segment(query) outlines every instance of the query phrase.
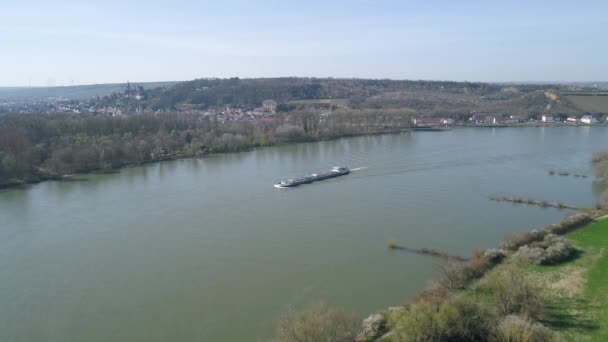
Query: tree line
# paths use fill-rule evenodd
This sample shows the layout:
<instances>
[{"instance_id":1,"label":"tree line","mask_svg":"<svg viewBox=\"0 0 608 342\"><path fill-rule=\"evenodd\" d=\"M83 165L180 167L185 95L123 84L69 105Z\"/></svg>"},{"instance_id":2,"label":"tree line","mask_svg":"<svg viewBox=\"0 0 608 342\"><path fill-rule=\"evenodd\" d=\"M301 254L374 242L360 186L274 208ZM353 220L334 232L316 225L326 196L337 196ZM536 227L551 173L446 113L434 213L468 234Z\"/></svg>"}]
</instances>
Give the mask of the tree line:
<instances>
[{"instance_id":1,"label":"tree line","mask_svg":"<svg viewBox=\"0 0 608 342\"><path fill-rule=\"evenodd\" d=\"M9 114L0 116L0 187L54 178L73 173L116 169L122 166L176 158L201 156L210 153L235 152L257 147L293 142L310 141L359 134L385 132L405 127L410 121L410 113L399 111L350 110L324 114L312 111L300 111L278 116L272 121L250 121L222 122L200 114L173 113L143 114L124 117L105 117L77 114Z\"/></svg>"}]
</instances>

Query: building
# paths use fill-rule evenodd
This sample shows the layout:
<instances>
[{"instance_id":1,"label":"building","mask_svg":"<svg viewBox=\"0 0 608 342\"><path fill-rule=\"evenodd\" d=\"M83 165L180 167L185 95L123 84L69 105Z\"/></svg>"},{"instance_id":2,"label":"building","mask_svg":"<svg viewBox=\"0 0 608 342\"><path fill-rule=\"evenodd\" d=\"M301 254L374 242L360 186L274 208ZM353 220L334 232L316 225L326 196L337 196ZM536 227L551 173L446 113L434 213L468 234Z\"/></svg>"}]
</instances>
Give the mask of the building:
<instances>
[{"instance_id":1,"label":"building","mask_svg":"<svg viewBox=\"0 0 608 342\"><path fill-rule=\"evenodd\" d=\"M541 118L541 121L546 123L550 123L554 122L553 116L552 116L548 114L543 114Z\"/></svg>"},{"instance_id":2,"label":"building","mask_svg":"<svg viewBox=\"0 0 608 342\"><path fill-rule=\"evenodd\" d=\"M567 118L566 122L571 123L576 123L574 124L578 123L578 118L575 116L571 116L567 117Z\"/></svg>"},{"instance_id":3,"label":"building","mask_svg":"<svg viewBox=\"0 0 608 342\"><path fill-rule=\"evenodd\" d=\"M495 117L491 115L483 114L473 114L468 120L472 122L470 123L479 124L491 124L495 123Z\"/></svg>"},{"instance_id":4,"label":"building","mask_svg":"<svg viewBox=\"0 0 608 342\"><path fill-rule=\"evenodd\" d=\"M593 124L597 123L597 120L593 117L590 115L584 115L580 120L581 123L586 124Z\"/></svg>"},{"instance_id":5,"label":"building","mask_svg":"<svg viewBox=\"0 0 608 342\"><path fill-rule=\"evenodd\" d=\"M415 118L417 117L412 117L412 124L416 126L435 126L446 125L444 126L452 125L454 124L454 120L450 118L445 118L427 117L423 117Z\"/></svg>"},{"instance_id":6,"label":"building","mask_svg":"<svg viewBox=\"0 0 608 342\"><path fill-rule=\"evenodd\" d=\"M263 107L265 111L272 112L273 112L276 110L277 102L269 99L262 102L262 107Z\"/></svg>"}]
</instances>

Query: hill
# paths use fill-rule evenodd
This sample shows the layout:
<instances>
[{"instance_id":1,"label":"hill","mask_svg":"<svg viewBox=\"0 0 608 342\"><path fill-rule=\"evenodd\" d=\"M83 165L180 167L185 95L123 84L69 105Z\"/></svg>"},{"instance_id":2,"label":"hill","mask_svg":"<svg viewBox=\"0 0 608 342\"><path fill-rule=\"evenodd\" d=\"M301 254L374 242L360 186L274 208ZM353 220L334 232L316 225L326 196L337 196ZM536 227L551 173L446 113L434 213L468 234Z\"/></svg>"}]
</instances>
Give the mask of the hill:
<instances>
[{"instance_id":1,"label":"hill","mask_svg":"<svg viewBox=\"0 0 608 342\"><path fill-rule=\"evenodd\" d=\"M348 107L354 109L395 109L408 111L417 115L454 116L468 115L473 112L487 112L539 117L545 110L550 110L553 114L572 115L587 112L590 107L582 105L575 98L573 102L561 94L593 91L593 89L579 85L535 84L505 84L466 82L409 80L310 78L287 77L289 78L221 79L199 79L178 83L168 88L146 89L141 105L152 110L202 110L212 107L258 107L265 99L272 99L278 102L278 111L287 111L318 106L333 107ZM104 105L128 105L119 97L105 99Z\"/></svg>"},{"instance_id":2,"label":"hill","mask_svg":"<svg viewBox=\"0 0 608 342\"><path fill-rule=\"evenodd\" d=\"M603 94L593 95L570 95L566 98L573 103L576 107L581 109L586 112L597 113L608 113L608 92Z\"/></svg>"},{"instance_id":3,"label":"hill","mask_svg":"<svg viewBox=\"0 0 608 342\"><path fill-rule=\"evenodd\" d=\"M55 98L82 99L87 99L99 96L106 96L116 92L122 92L126 87L127 83L115 83L111 84L99 84L71 86L49 87L0 87L0 99L5 98L46 98L51 97ZM136 84L148 89L171 86L179 82L145 82L141 83Z\"/></svg>"}]
</instances>

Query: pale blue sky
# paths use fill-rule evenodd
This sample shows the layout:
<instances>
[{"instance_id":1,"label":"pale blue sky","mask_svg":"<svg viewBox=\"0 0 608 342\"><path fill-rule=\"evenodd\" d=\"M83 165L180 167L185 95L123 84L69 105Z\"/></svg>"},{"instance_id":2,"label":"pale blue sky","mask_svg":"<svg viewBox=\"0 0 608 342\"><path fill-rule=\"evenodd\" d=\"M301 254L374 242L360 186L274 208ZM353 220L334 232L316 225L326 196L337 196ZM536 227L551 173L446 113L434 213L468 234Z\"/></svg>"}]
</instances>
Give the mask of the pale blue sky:
<instances>
[{"instance_id":1,"label":"pale blue sky","mask_svg":"<svg viewBox=\"0 0 608 342\"><path fill-rule=\"evenodd\" d=\"M136 81L186 80L203 77L256 77L299 76L488 81L579 81L608 80L608 1L360 1L250 1L238 0L216 1L100 1L52 1L0 0L0 86L46 85L51 78L55 85L74 83L79 84Z\"/></svg>"}]
</instances>

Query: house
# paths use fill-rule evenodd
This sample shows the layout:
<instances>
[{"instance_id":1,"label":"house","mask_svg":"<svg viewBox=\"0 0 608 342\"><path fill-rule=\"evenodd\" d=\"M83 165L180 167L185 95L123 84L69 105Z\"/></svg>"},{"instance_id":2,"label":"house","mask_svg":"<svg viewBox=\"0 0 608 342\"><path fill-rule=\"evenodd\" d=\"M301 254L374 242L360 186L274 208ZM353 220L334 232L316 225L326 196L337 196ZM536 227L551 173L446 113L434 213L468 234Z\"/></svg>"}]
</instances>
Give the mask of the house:
<instances>
[{"instance_id":1,"label":"house","mask_svg":"<svg viewBox=\"0 0 608 342\"><path fill-rule=\"evenodd\" d=\"M588 124L593 124L597 123L597 120L595 118L590 115L584 115L580 120L581 123Z\"/></svg>"},{"instance_id":2,"label":"house","mask_svg":"<svg viewBox=\"0 0 608 342\"><path fill-rule=\"evenodd\" d=\"M568 116L566 122L571 123L578 123L578 118L575 116Z\"/></svg>"},{"instance_id":3,"label":"house","mask_svg":"<svg viewBox=\"0 0 608 342\"><path fill-rule=\"evenodd\" d=\"M512 123L517 123L522 122L522 120L520 116L516 115L510 115L509 118Z\"/></svg>"},{"instance_id":4,"label":"house","mask_svg":"<svg viewBox=\"0 0 608 342\"><path fill-rule=\"evenodd\" d=\"M445 125L446 119L431 117L425 117L417 118L413 117L412 120L413 125L418 126L434 126Z\"/></svg>"},{"instance_id":5,"label":"house","mask_svg":"<svg viewBox=\"0 0 608 342\"><path fill-rule=\"evenodd\" d=\"M495 124L496 122L496 117L492 115L480 114L473 114L469 119L472 123L477 124Z\"/></svg>"},{"instance_id":6,"label":"house","mask_svg":"<svg viewBox=\"0 0 608 342\"><path fill-rule=\"evenodd\" d=\"M452 125L454 124L454 120L450 118L442 118L441 121L442 124L447 125Z\"/></svg>"},{"instance_id":7,"label":"house","mask_svg":"<svg viewBox=\"0 0 608 342\"><path fill-rule=\"evenodd\" d=\"M541 118L541 121L547 123L552 123L554 121L553 116L552 116L548 114L543 114Z\"/></svg>"},{"instance_id":8,"label":"house","mask_svg":"<svg viewBox=\"0 0 608 342\"><path fill-rule=\"evenodd\" d=\"M503 116L505 115L500 116L496 115L498 116L494 116L492 120L492 124L497 125L511 125L515 124L519 122L519 119L511 117L512 116Z\"/></svg>"}]
</instances>

